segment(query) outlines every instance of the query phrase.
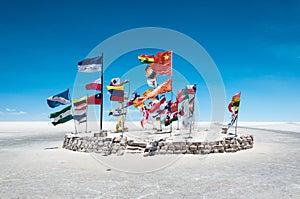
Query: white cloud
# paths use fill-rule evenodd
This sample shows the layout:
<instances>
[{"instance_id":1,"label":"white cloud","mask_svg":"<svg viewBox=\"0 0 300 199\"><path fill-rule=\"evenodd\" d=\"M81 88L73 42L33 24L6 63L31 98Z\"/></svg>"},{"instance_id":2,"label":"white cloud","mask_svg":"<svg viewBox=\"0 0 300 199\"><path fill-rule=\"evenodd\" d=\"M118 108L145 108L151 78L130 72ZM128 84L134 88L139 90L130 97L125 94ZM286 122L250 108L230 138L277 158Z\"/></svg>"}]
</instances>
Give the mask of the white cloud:
<instances>
[{"instance_id":1,"label":"white cloud","mask_svg":"<svg viewBox=\"0 0 300 199\"><path fill-rule=\"evenodd\" d=\"M23 115L27 114L27 112L21 111L17 111L16 109L6 108L5 110L7 114L14 115ZM2 111L1 114L4 114Z\"/></svg>"},{"instance_id":2,"label":"white cloud","mask_svg":"<svg viewBox=\"0 0 300 199\"><path fill-rule=\"evenodd\" d=\"M7 109L4 109L8 112L16 112L16 109L5 108Z\"/></svg>"}]
</instances>

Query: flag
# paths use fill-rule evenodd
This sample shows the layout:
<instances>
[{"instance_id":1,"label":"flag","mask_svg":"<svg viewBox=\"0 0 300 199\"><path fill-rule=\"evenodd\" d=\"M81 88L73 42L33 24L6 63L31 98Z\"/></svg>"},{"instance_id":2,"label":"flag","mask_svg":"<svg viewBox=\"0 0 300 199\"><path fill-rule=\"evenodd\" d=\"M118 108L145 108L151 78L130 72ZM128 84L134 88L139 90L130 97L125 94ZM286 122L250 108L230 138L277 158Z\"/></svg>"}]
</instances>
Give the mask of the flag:
<instances>
[{"instance_id":1,"label":"flag","mask_svg":"<svg viewBox=\"0 0 300 199\"><path fill-rule=\"evenodd\" d=\"M113 78L110 83L110 87L111 86L121 85L121 82L120 78Z\"/></svg>"},{"instance_id":2,"label":"flag","mask_svg":"<svg viewBox=\"0 0 300 199\"><path fill-rule=\"evenodd\" d=\"M188 116L189 114L189 100L187 99L185 100L184 100L181 106L178 114L183 117L184 116Z\"/></svg>"},{"instance_id":3,"label":"flag","mask_svg":"<svg viewBox=\"0 0 300 199\"><path fill-rule=\"evenodd\" d=\"M149 89L145 91L142 95L142 97L146 97L149 93L153 91L152 89ZM151 98L151 100L157 100L158 98L158 96L153 97L155 98Z\"/></svg>"},{"instance_id":4,"label":"flag","mask_svg":"<svg viewBox=\"0 0 300 199\"><path fill-rule=\"evenodd\" d=\"M178 112L173 112L175 113L172 113L170 121L173 122L173 121L177 121L178 119Z\"/></svg>"},{"instance_id":5,"label":"flag","mask_svg":"<svg viewBox=\"0 0 300 199\"><path fill-rule=\"evenodd\" d=\"M196 84L192 85L187 85L187 93L190 94L196 94Z\"/></svg>"},{"instance_id":6,"label":"flag","mask_svg":"<svg viewBox=\"0 0 300 199\"><path fill-rule=\"evenodd\" d=\"M126 109L124 108L118 108L114 110L110 110L109 115L110 116L111 115L116 117L117 116L125 115L126 113Z\"/></svg>"},{"instance_id":7,"label":"flag","mask_svg":"<svg viewBox=\"0 0 300 199\"><path fill-rule=\"evenodd\" d=\"M160 100L156 100L154 101L149 103L148 106L149 113L153 114L154 113L160 110L160 106L166 101L166 98L165 97L163 98L159 101Z\"/></svg>"},{"instance_id":8,"label":"flag","mask_svg":"<svg viewBox=\"0 0 300 199\"><path fill-rule=\"evenodd\" d=\"M71 105L66 107L60 111L50 114L50 118L53 118L54 119L52 123L55 127L58 124L64 123L74 118L73 117L71 114L71 110L70 112L71 106Z\"/></svg>"},{"instance_id":9,"label":"flag","mask_svg":"<svg viewBox=\"0 0 300 199\"><path fill-rule=\"evenodd\" d=\"M116 131L121 131L122 130L122 126L124 118L124 116L123 116L119 117L119 118L116 125Z\"/></svg>"},{"instance_id":10,"label":"flag","mask_svg":"<svg viewBox=\"0 0 300 199\"><path fill-rule=\"evenodd\" d=\"M137 97L133 102L134 107L137 108L141 107L144 103L145 100L144 97Z\"/></svg>"},{"instance_id":11,"label":"flag","mask_svg":"<svg viewBox=\"0 0 300 199\"><path fill-rule=\"evenodd\" d=\"M189 101L189 109L191 116L194 112L194 105L195 97L193 96Z\"/></svg>"},{"instance_id":12,"label":"flag","mask_svg":"<svg viewBox=\"0 0 300 199\"><path fill-rule=\"evenodd\" d=\"M79 122L85 120L86 120L87 116L86 112L84 113L79 115L75 115L73 116L74 120L78 121Z\"/></svg>"},{"instance_id":13,"label":"flag","mask_svg":"<svg viewBox=\"0 0 300 199\"><path fill-rule=\"evenodd\" d=\"M78 72L96 72L101 71L101 67L103 63L103 58L102 56L98 56L98 57L91 58L87 58L79 62L78 63Z\"/></svg>"},{"instance_id":14,"label":"flag","mask_svg":"<svg viewBox=\"0 0 300 199\"><path fill-rule=\"evenodd\" d=\"M77 100L73 100L73 106L74 104L76 110L76 108L80 109L84 107L85 105L86 107L87 101L87 97L85 96Z\"/></svg>"},{"instance_id":15,"label":"flag","mask_svg":"<svg viewBox=\"0 0 300 199\"><path fill-rule=\"evenodd\" d=\"M148 86L156 88L157 86L157 81L158 80L154 79L147 78L147 82Z\"/></svg>"},{"instance_id":16,"label":"flag","mask_svg":"<svg viewBox=\"0 0 300 199\"><path fill-rule=\"evenodd\" d=\"M154 89L145 96L145 100L147 100L155 97L166 92L170 92L172 89L172 78L171 78L165 82Z\"/></svg>"},{"instance_id":17,"label":"flag","mask_svg":"<svg viewBox=\"0 0 300 199\"><path fill-rule=\"evenodd\" d=\"M86 110L87 108L87 103L86 102L77 106L74 106L74 110L77 111Z\"/></svg>"},{"instance_id":18,"label":"flag","mask_svg":"<svg viewBox=\"0 0 300 199\"><path fill-rule=\"evenodd\" d=\"M110 101L114 101L123 102L124 100L124 90L111 90L111 92Z\"/></svg>"},{"instance_id":19,"label":"flag","mask_svg":"<svg viewBox=\"0 0 300 199\"><path fill-rule=\"evenodd\" d=\"M177 112L178 112L178 103L176 102L172 102L171 105L171 109L172 113Z\"/></svg>"},{"instance_id":20,"label":"flag","mask_svg":"<svg viewBox=\"0 0 300 199\"><path fill-rule=\"evenodd\" d=\"M101 104L102 103L101 94L102 93L98 93L98 94L88 97L87 104L92 105Z\"/></svg>"},{"instance_id":21,"label":"flag","mask_svg":"<svg viewBox=\"0 0 300 199\"><path fill-rule=\"evenodd\" d=\"M101 91L102 89L101 78L98 79L90 83L86 84L86 90L96 90Z\"/></svg>"},{"instance_id":22,"label":"flag","mask_svg":"<svg viewBox=\"0 0 300 199\"><path fill-rule=\"evenodd\" d=\"M182 123L184 127L185 128L190 127L192 123L192 115L190 115L188 116L183 118Z\"/></svg>"},{"instance_id":23,"label":"flag","mask_svg":"<svg viewBox=\"0 0 300 199\"><path fill-rule=\"evenodd\" d=\"M156 88L154 87L157 87L156 73L154 72L150 66L151 65L147 65L145 69L146 73L147 82L148 86Z\"/></svg>"},{"instance_id":24,"label":"flag","mask_svg":"<svg viewBox=\"0 0 300 199\"><path fill-rule=\"evenodd\" d=\"M158 52L155 57L154 62L151 64L150 65L153 71L154 71L159 74L164 75L171 76L172 74L172 53L171 51L168 51L164 52Z\"/></svg>"},{"instance_id":25,"label":"flag","mask_svg":"<svg viewBox=\"0 0 300 199\"><path fill-rule=\"evenodd\" d=\"M67 89L67 90L63 92L48 98L47 101L47 105L48 103L49 107L54 108L60 105L63 105L70 104L69 93L69 89Z\"/></svg>"},{"instance_id":26,"label":"flag","mask_svg":"<svg viewBox=\"0 0 300 199\"><path fill-rule=\"evenodd\" d=\"M146 75L146 77L152 79L156 79L156 72L154 72L150 66L151 65L147 65L145 69Z\"/></svg>"},{"instance_id":27,"label":"flag","mask_svg":"<svg viewBox=\"0 0 300 199\"><path fill-rule=\"evenodd\" d=\"M188 97L188 91L185 87L185 89L182 89L178 91L176 98L176 102L179 103L180 103L186 99L188 99L189 95Z\"/></svg>"},{"instance_id":28,"label":"flag","mask_svg":"<svg viewBox=\"0 0 300 199\"><path fill-rule=\"evenodd\" d=\"M148 55L142 54L143 55L139 55L138 58L142 64L147 63L153 63L154 62L154 58L156 58L152 55Z\"/></svg>"},{"instance_id":29,"label":"flag","mask_svg":"<svg viewBox=\"0 0 300 199\"><path fill-rule=\"evenodd\" d=\"M126 107L130 106L134 104L134 100L138 97L140 97L140 95L138 93L134 92L132 98L127 102Z\"/></svg>"},{"instance_id":30,"label":"flag","mask_svg":"<svg viewBox=\"0 0 300 199\"><path fill-rule=\"evenodd\" d=\"M77 115L81 115L85 113L86 113L86 108L84 109L79 110L77 109L78 110L74 109L73 116Z\"/></svg>"},{"instance_id":31,"label":"flag","mask_svg":"<svg viewBox=\"0 0 300 199\"><path fill-rule=\"evenodd\" d=\"M124 86L122 85L120 86L106 86L106 88L111 94L113 90L124 90Z\"/></svg>"},{"instance_id":32,"label":"flag","mask_svg":"<svg viewBox=\"0 0 300 199\"><path fill-rule=\"evenodd\" d=\"M238 114L240 101L241 92L239 93L237 93L233 95L232 100L229 104L228 107L229 112L231 112L234 116L234 114ZM232 106L234 109L235 110L232 110Z\"/></svg>"},{"instance_id":33,"label":"flag","mask_svg":"<svg viewBox=\"0 0 300 199\"><path fill-rule=\"evenodd\" d=\"M149 121L149 117L150 113L149 112L145 106L144 105L141 109L143 116L143 117L140 121L142 128L144 128L144 125L147 124L153 124L151 123L153 122Z\"/></svg>"}]
</instances>

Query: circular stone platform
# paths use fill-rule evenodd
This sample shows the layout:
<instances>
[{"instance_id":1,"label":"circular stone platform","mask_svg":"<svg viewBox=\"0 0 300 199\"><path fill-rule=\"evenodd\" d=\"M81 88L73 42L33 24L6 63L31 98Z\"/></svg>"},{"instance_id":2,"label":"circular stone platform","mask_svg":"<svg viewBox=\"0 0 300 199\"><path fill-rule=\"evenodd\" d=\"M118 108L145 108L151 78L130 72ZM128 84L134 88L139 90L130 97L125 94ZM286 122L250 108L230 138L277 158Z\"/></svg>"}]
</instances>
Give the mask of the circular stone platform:
<instances>
[{"instance_id":1,"label":"circular stone platform","mask_svg":"<svg viewBox=\"0 0 300 199\"><path fill-rule=\"evenodd\" d=\"M101 135L98 133L94 133L66 134L63 144L63 148L74 151L90 153L100 153L104 156L114 154L119 155L123 155L126 153L131 153L142 154L143 156L147 156L169 154L203 154L231 152L235 152L253 148L253 135L249 134L240 134L236 136L224 134L220 136L213 141L205 141L205 134L210 132L205 132L199 133L200 137L196 136L193 138L187 138L186 136L184 140L182 136L177 136L174 133L170 138L168 132L156 134L152 132L148 134L149 136L141 138L133 133L127 133L122 137L120 133L106 133ZM203 139L200 139L201 135Z\"/></svg>"}]
</instances>

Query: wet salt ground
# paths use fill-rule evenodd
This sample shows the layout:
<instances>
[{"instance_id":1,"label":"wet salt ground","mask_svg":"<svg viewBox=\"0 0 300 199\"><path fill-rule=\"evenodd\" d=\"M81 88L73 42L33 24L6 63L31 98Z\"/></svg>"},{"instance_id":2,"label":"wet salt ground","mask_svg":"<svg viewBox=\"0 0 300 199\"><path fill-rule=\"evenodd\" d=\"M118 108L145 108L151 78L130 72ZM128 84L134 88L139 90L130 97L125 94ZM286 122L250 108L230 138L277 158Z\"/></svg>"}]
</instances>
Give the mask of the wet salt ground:
<instances>
[{"instance_id":1,"label":"wet salt ground","mask_svg":"<svg viewBox=\"0 0 300 199\"><path fill-rule=\"evenodd\" d=\"M113 170L107 171L108 167L102 165L89 154L68 151L60 148L55 149L56 146L61 146L64 132L49 132L42 135L38 133L23 132L21 138L6 130L9 136L3 136L4 134L0 126L0 157L1 161L0 168L0 198L78 198L82 197L95 198L226 198L300 198L300 171L299 167L300 153L299 141L300 123L276 123L271 124L259 123L243 123L240 128L254 134L254 149L227 154L212 154L204 156L185 155L166 168L155 172L135 174L126 173ZM33 126L27 131L35 131L34 123L29 125ZM146 157L151 158L155 161L159 162L159 157ZM130 158L144 158L139 156L130 156ZM54 149L44 149L54 147Z\"/></svg>"}]
</instances>

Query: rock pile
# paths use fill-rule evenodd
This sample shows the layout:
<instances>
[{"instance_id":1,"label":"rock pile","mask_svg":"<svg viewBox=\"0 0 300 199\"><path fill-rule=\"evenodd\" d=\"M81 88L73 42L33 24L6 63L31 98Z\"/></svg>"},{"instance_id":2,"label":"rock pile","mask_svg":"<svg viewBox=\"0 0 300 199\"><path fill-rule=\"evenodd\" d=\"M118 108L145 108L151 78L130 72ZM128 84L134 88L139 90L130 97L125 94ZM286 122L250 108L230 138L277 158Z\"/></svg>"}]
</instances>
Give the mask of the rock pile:
<instances>
[{"instance_id":1,"label":"rock pile","mask_svg":"<svg viewBox=\"0 0 300 199\"><path fill-rule=\"evenodd\" d=\"M113 137L115 138L102 137L96 136L98 137L81 137L75 136L71 134L67 134L64 139L63 148L74 151L84 152L91 153L101 153L104 155L112 155L110 154L122 155L126 152L127 153L144 153L144 156L160 155L167 154L203 154L231 152L236 152L242 150L253 148L253 135L240 135L236 137L226 137L221 140L215 141L192 142L188 141L173 142L166 140L162 139L157 141L153 141L148 143L144 142L136 142L133 140L127 140L127 137Z\"/></svg>"}]
</instances>

